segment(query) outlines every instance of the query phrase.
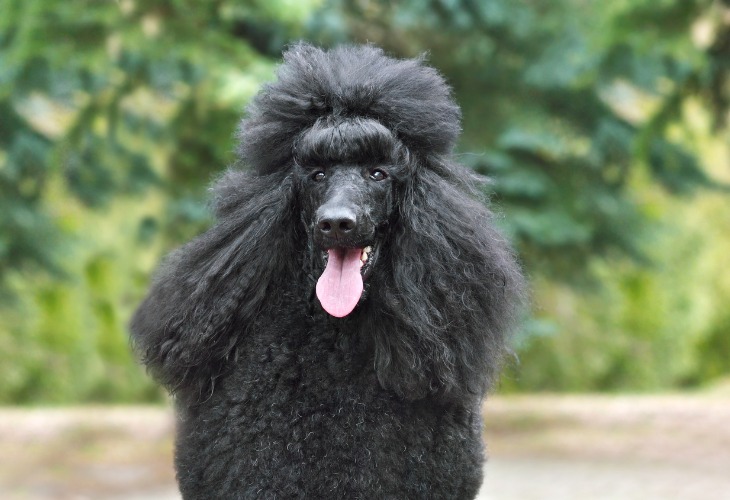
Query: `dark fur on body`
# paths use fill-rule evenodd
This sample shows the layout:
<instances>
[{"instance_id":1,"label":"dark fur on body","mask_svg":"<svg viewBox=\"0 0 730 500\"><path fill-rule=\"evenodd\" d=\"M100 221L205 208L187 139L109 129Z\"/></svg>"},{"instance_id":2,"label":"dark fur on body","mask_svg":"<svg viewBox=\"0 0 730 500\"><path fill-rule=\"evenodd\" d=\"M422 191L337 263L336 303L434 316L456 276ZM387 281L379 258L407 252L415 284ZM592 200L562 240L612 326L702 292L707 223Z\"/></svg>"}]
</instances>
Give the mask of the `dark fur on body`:
<instances>
[{"instance_id":1,"label":"dark fur on body","mask_svg":"<svg viewBox=\"0 0 730 500\"><path fill-rule=\"evenodd\" d=\"M459 131L460 114L443 79L419 60L393 60L374 47L348 47L325 51L301 43L287 52L276 82L267 85L253 101L240 129L240 160L251 169L230 170L213 188L216 225L169 257L131 323L135 348L156 379L175 394L178 417L176 463L179 485L185 498L473 498L480 487L483 460L480 405L497 372L521 296L522 278L506 240L494 229L492 216L479 195L475 176L450 156ZM377 248L366 278L364 295L352 313L340 320L325 313L313 291L324 266L323 250L336 243L317 233L317 209L341 199L356 206L371 243ZM388 173L385 181L369 177L376 168ZM319 170L326 174L323 182L312 180Z\"/></svg>"}]
</instances>

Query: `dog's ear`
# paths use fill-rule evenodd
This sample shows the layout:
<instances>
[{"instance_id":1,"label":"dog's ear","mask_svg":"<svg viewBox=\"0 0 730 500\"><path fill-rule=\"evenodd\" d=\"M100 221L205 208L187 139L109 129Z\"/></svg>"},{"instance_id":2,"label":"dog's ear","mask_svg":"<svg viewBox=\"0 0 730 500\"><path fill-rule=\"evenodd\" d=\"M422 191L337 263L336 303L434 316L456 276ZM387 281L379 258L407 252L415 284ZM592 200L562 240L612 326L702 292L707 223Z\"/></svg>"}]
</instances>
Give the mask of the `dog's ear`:
<instances>
[{"instance_id":1,"label":"dog's ear","mask_svg":"<svg viewBox=\"0 0 730 500\"><path fill-rule=\"evenodd\" d=\"M389 247L390 257L383 288L371 296L384 313L378 321L367 326L375 335L375 363L380 383L405 397L415 399L434 393L445 398L471 396L482 397L498 372L506 341L521 302L523 282L521 273L508 243L495 227L492 215L474 184L475 175L461 166L432 160L426 168L415 168L403 191L399 215Z\"/></svg>"},{"instance_id":2,"label":"dog's ear","mask_svg":"<svg viewBox=\"0 0 730 500\"><path fill-rule=\"evenodd\" d=\"M134 347L155 378L173 393L182 390L204 397L212 390L215 381L225 368L227 360L235 357L239 338L245 335L267 297L267 291L291 266L292 246L296 241L292 207L294 200L291 177L280 173L263 176L237 171L229 171L213 187L217 223L205 233L171 254L158 272L148 295L136 312L130 325Z\"/></svg>"}]
</instances>

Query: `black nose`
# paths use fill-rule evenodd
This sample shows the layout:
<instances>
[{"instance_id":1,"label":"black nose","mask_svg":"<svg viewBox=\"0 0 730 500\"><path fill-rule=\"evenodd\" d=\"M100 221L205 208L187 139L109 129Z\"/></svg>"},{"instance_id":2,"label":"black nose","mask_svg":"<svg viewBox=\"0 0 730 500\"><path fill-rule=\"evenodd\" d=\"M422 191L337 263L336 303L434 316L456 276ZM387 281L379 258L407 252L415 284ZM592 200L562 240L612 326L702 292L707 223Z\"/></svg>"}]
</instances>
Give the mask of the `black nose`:
<instances>
[{"instance_id":1,"label":"black nose","mask_svg":"<svg viewBox=\"0 0 730 500\"><path fill-rule=\"evenodd\" d=\"M321 207L318 211L318 215L317 226L320 232L325 236L333 238L343 237L355 231L357 227L357 219L354 211L343 207Z\"/></svg>"}]
</instances>

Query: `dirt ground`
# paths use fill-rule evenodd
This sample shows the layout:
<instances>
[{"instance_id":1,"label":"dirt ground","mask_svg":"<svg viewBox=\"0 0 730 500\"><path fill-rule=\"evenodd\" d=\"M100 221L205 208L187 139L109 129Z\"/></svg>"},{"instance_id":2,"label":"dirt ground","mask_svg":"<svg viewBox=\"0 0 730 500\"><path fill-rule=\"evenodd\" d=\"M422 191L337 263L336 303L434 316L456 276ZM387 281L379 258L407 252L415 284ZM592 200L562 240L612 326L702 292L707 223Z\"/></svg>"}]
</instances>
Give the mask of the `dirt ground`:
<instances>
[{"instance_id":1,"label":"dirt ground","mask_svg":"<svg viewBox=\"0 0 730 500\"><path fill-rule=\"evenodd\" d=\"M673 396L625 396L523 397L493 398L485 407L485 433L490 459L485 469L486 477L479 499L545 499L668 499L730 499L730 399L727 395Z\"/></svg>"},{"instance_id":2,"label":"dirt ground","mask_svg":"<svg viewBox=\"0 0 730 500\"><path fill-rule=\"evenodd\" d=\"M490 459L485 467L486 479L479 499L730 499L730 395L673 395L667 396L545 396L494 397L485 404L485 433ZM0 409L0 499L98 499L167 500L178 499L172 467L172 440L173 420L169 409L143 407L83 407L52 409Z\"/></svg>"}]
</instances>

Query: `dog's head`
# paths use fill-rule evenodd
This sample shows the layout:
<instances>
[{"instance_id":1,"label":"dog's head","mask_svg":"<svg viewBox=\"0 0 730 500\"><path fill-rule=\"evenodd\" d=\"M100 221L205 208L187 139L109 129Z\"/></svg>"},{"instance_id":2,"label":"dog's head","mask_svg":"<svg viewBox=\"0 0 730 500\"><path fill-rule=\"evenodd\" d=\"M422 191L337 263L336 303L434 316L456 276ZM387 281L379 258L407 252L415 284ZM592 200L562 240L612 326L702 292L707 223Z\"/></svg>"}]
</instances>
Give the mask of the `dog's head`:
<instances>
[{"instance_id":1,"label":"dog's head","mask_svg":"<svg viewBox=\"0 0 730 500\"><path fill-rule=\"evenodd\" d=\"M262 311L294 296L307 300L314 285L319 303L332 317L357 316L357 321L347 321L348 330L373 346L375 368L381 384L410 399L434 393L446 395L482 394L490 377L494 374L521 297L522 277L508 244L496 228L475 174L455 161L451 154L460 130L460 112L444 79L421 59L401 60L387 57L373 46L341 47L326 51L302 43L287 51L275 81L265 86L252 101L239 130L239 157L248 170L229 173L217 186L216 258L210 261L216 280L201 280L200 296L211 297L209 282L234 314L221 314L232 326L246 325ZM290 285L300 275L305 288Z\"/></svg>"},{"instance_id":2,"label":"dog's head","mask_svg":"<svg viewBox=\"0 0 730 500\"><path fill-rule=\"evenodd\" d=\"M295 46L286 53L276 81L266 87L254 100L240 129L241 155L248 165L261 174L288 172L294 175L302 219L309 239L313 271L318 274L316 292L322 306L331 316L342 317L351 313L364 296L364 292L383 252L389 229L398 209L399 192L413 173L415 156L425 157L449 154L459 131L460 111L451 98L449 87L435 70L423 65L421 60L400 60L387 57L376 47L341 47L327 52L305 44Z\"/></svg>"},{"instance_id":3,"label":"dog's head","mask_svg":"<svg viewBox=\"0 0 730 500\"><path fill-rule=\"evenodd\" d=\"M315 282L320 304L333 316L353 316L341 321L334 330L348 333L348 339L362 339L381 385L410 400L432 395L448 400L480 398L495 374L521 298L522 277L509 246L497 230L472 172L455 161L451 154L459 129L460 114L441 75L420 61L388 58L377 47L345 47L325 51L303 44L288 50L276 81L266 86L253 100L240 129L240 157L246 168L229 170L213 187L216 224L170 257L132 324L141 354L161 382L172 389L199 395L212 391L216 381L235 360L246 339L259 328L289 336L303 320L318 322L305 327L313 335L331 331L331 323L311 313L310 293ZM347 349L348 340L335 348Z\"/></svg>"}]
</instances>

